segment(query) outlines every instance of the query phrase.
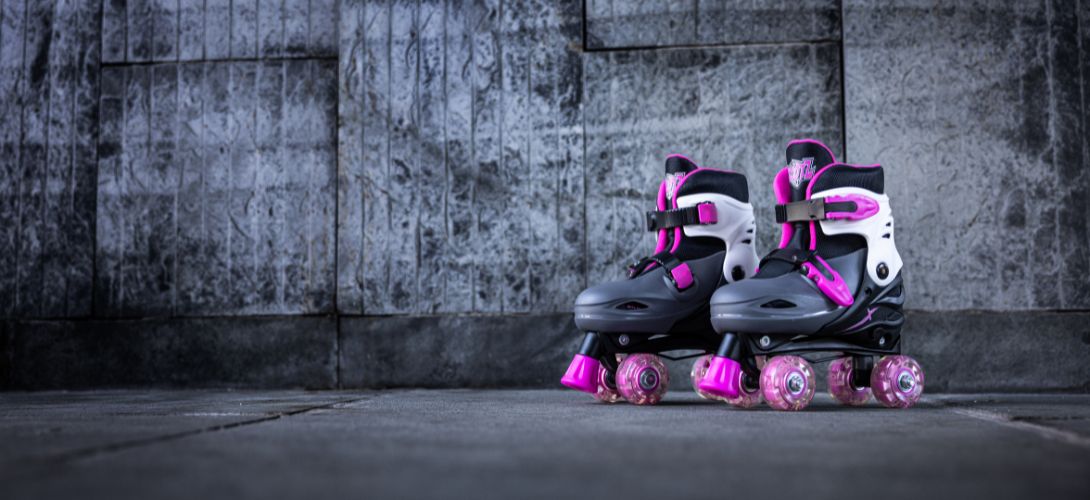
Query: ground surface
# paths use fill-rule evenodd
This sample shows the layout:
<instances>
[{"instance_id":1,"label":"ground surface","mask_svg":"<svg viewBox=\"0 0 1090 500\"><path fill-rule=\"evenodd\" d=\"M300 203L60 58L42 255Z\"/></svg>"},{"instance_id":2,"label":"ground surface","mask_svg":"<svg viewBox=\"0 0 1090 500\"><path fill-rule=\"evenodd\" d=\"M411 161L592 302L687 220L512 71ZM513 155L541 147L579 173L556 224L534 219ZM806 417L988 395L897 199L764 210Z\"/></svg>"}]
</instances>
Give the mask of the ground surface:
<instances>
[{"instance_id":1,"label":"ground surface","mask_svg":"<svg viewBox=\"0 0 1090 500\"><path fill-rule=\"evenodd\" d=\"M286 496L316 498L578 498L760 498L858 496L877 498L1090 498L1090 395L1025 395L929 396L921 406L904 412L876 407L842 408L822 393L805 413L778 413L764 408L746 411L705 402L688 393L674 392L657 408L597 404L571 391L416 390L375 392L281 392L127 391L60 393L0 393L0 498L273 498Z\"/></svg>"}]
</instances>

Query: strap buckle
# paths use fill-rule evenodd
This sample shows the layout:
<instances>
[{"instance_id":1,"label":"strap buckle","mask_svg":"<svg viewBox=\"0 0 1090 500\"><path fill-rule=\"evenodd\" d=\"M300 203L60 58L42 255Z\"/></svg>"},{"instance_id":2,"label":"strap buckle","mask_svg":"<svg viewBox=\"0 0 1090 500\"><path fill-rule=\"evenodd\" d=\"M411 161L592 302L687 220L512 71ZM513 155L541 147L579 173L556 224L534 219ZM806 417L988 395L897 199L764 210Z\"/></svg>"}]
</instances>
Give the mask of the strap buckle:
<instances>
[{"instance_id":1,"label":"strap buckle","mask_svg":"<svg viewBox=\"0 0 1090 500\"><path fill-rule=\"evenodd\" d=\"M819 220L824 220L826 216L826 208L823 198L805 200L776 205L776 223L797 222L805 222Z\"/></svg>"},{"instance_id":2,"label":"strap buckle","mask_svg":"<svg viewBox=\"0 0 1090 500\"><path fill-rule=\"evenodd\" d=\"M706 201L692 206L662 211L650 211L646 212L647 231L655 231L689 225L700 225L715 224L717 220L717 212L714 202Z\"/></svg>"},{"instance_id":3,"label":"strap buckle","mask_svg":"<svg viewBox=\"0 0 1090 500\"><path fill-rule=\"evenodd\" d=\"M818 221L823 220L861 220L872 216L880 210L878 204L874 199L858 194L848 194L846 195L836 195L776 205L776 219L777 223Z\"/></svg>"}]
</instances>

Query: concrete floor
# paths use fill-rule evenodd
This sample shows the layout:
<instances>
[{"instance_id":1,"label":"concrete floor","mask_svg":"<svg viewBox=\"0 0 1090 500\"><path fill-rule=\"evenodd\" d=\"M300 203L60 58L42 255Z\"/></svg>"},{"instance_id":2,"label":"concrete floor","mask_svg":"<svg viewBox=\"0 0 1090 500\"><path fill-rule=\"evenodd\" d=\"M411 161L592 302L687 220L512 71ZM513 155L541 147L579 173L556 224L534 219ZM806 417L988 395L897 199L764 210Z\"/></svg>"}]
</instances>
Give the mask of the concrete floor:
<instances>
[{"instance_id":1,"label":"concrete floor","mask_svg":"<svg viewBox=\"0 0 1090 500\"><path fill-rule=\"evenodd\" d=\"M291 392L127 391L0 393L0 499L68 497L113 498L325 498L348 495L352 498L586 498L623 496L628 499L833 497L912 498L1090 498L1090 395L1018 395L930 396L917 408L902 412L878 407L843 408L821 393L805 413L779 413L763 408L747 411L705 402L690 393L672 392L660 406L602 405L572 391L454 390L373 392Z\"/></svg>"}]
</instances>

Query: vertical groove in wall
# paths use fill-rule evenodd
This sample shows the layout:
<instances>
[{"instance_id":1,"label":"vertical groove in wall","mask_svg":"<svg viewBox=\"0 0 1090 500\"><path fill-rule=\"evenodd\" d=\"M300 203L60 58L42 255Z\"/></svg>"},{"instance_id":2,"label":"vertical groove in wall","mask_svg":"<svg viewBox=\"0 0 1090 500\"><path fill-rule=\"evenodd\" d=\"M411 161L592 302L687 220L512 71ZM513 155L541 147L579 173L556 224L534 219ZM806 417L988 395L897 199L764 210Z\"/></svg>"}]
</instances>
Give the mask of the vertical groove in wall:
<instances>
[{"instance_id":1,"label":"vertical groove in wall","mask_svg":"<svg viewBox=\"0 0 1090 500\"><path fill-rule=\"evenodd\" d=\"M840 21L839 62L840 94L840 113L841 121L842 153L844 162L850 162L848 151L847 117L846 112L847 108L846 81L846 62L845 58L846 48L845 30L846 20L844 4L844 0L840 0L839 5Z\"/></svg>"},{"instance_id":2,"label":"vertical groove in wall","mask_svg":"<svg viewBox=\"0 0 1090 500\"><path fill-rule=\"evenodd\" d=\"M442 7L442 66L441 81L443 101L442 121L443 143L442 153L444 190L442 200L442 235L446 243L444 247L446 256L453 235L450 230L449 200L451 189L450 160L448 125L449 121L449 98L448 89L449 67L449 3L444 0ZM440 286L445 304L449 302L448 275L444 272Z\"/></svg>"},{"instance_id":3,"label":"vertical groove in wall","mask_svg":"<svg viewBox=\"0 0 1090 500\"><path fill-rule=\"evenodd\" d=\"M339 389L344 389L342 381L341 356L342 334L342 320L341 316L335 308L332 319L335 325L334 332L334 361L335 365L334 380L334 388Z\"/></svg>"},{"instance_id":4,"label":"vertical groove in wall","mask_svg":"<svg viewBox=\"0 0 1090 500\"><path fill-rule=\"evenodd\" d=\"M589 285L589 277L590 266L589 249L588 206L587 201L588 187L588 165L590 159L587 154L587 99L588 77L586 51L588 46L587 15L587 0L583 0L581 17L582 21L582 45L583 52L579 57L581 86L580 106L582 110L580 115L582 130L582 174L583 182L581 195L582 199L582 251L583 255L582 286L585 290Z\"/></svg>"},{"instance_id":5,"label":"vertical groove in wall","mask_svg":"<svg viewBox=\"0 0 1090 500\"><path fill-rule=\"evenodd\" d=\"M23 227L22 183L23 185L22 165L23 157L22 152L26 137L25 100L24 94L26 85L26 62L27 40L29 28L29 9L28 2L24 2L23 21L23 39L22 54L16 86L16 93L18 101L20 130L18 143L15 147L16 154L15 169L17 180L14 193L16 209L18 213L15 240L13 249L15 256L13 294L14 299L12 310L13 314L17 314L19 301L19 277L21 273L21 251Z\"/></svg>"},{"instance_id":6,"label":"vertical groove in wall","mask_svg":"<svg viewBox=\"0 0 1090 500\"><path fill-rule=\"evenodd\" d=\"M1079 8L1076 8L1077 35L1079 46L1080 101L1081 106L1080 121L1080 128L1083 135L1090 135L1090 108L1087 104L1087 95L1090 90L1090 83L1087 73L1087 67L1090 62L1090 47L1085 46L1088 38L1086 31L1089 27L1084 23L1090 23L1090 19L1085 19L1090 13L1090 0L1078 0ZM1090 168L1090 140L1084 140L1082 151L1082 164L1084 168ZM1088 231L1086 241L1086 248L1090 248L1090 231ZM1090 221L1090 207L1087 208L1086 218ZM1086 188L1090 191L1090 179L1088 179Z\"/></svg>"},{"instance_id":7,"label":"vertical groove in wall","mask_svg":"<svg viewBox=\"0 0 1090 500\"><path fill-rule=\"evenodd\" d=\"M477 105L478 93L476 44L472 34L475 30L470 30L469 61L471 86L470 84L470 157L474 165L473 174L475 178L479 177L480 167L480 161L477 155ZM477 304L477 279L478 275L476 265L472 264L469 271L470 279L470 310L474 312L478 311ZM474 212L470 231L473 240L476 239L479 226L479 214ZM470 27L475 19L474 9L476 1L470 3L470 14L465 17L466 27ZM477 194L476 183L471 187L470 200L471 204L475 206L477 202Z\"/></svg>"},{"instance_id":8,"label":"vertical groove in wall","mask_svg":"<svg viewBox=\"0 0 1090 500\"><path fill-rule=\"evenodd\" d=\"M1051 165L1056 166L1057 154L1056 140L1057 134L1058 109L1054 75L1055 75L1054 63L1055 57L1055 39L1050 29L1047 38L1045 65L1045 71L1047 86L1048 119L1049 153ZM1046 24L1050 28L1054 25L1053 0L1044 0ZM1066 303L1066 287L1058 286L1059 304L1062 305ZM1058 233L1054 241L1054 248L1058 253L1063 245L1062 238L1062 233ZM1054 214L1054 224L1058 227L1062 227L1061 210L1056 210Z\"/></svg>"},{"instance_id":9,"label":"vertical groove in wall","mask_svg":"<svg viewBox=\"0 0 1090 500\"><path fill-rule=\"evenodd\" d=\"M423 52L425 29L421 19L421 0L417 0L413 15L413 20L416 44L415 51L413 102L413 120L416 126L417 133L421 136L420 132L423 127L423 116L420 93L421 83L421 63ZM412 295L417 298L411 306L411 310L419 311L421 301L420 294L420 270L422 263L421 215L424 210L415 210L413 238L415 247L415 263L413 271L413 286ZM420 155L424 137L419 137L419 139L413 142L410 153L414 173L420 171L421 166ZM411 181L409 191L414 194L418 191ZM403 204L415 200L416 196L410 196L410 200L400 200Z\"/></svg>"},{"instance_id":10,"label":"vertical groove in wall","mask_svg":"<svg viewBox=\"0 0 1090 500\"><path fill-rule=\"evenodd\" d=\"M582 37L580 46L583 52L586 52L588 48L587 39L587 2L590 0L581 0L581 35ZM585 80L585 73L584 78Z\"/></svg>"},{"instance_id":11,"label":"vertical groove in wall","mask_svg":"<svg viewBox=\"0 0 1090 500\"><path fill-rule=\"evenodd\" d=\"M496 71L499 75L499 91L497 119L498 124L499 164L500 171L506 173L507 169L506 155L504 150L505 146L505 110L504 73L504 46L503 42L504 0L499 0L498 5L497 25L495 27L499 41L496 45ZM505 312L505 297L506 287L498 286L498 296L499 312ZM501 270L506 268L506 259L501 257ZM496 280L502 280L504 276L500 275Z\"/></svg>"},{"instance_id":12,"label":"vertical groove in wall","mask_svg":"<svg viewBox=\"0 0 1090 500\"><path fill-rule=\"evenodd\" d=\"M340 68L341 64L339 57L341 52L338 45L337 49L338 58L336 80L335 102L334 104L336 129L333 135L334 164L333 169L333 195L334 199L333 208L333 256L332 263L333 267L332 286L332 313L334 324L334 360L335 364L334 387L341 389L340 349L341 335L340 307L338 300L340 288L340 274L338 270L340 263L340 212L341 164L342 160L340 134L339 130L341 126L341 90L346 83L342 79L344 75ZM333 38L339 46L342 41L340 35L341 21L340 10L341 2L337 1L335 5L334 25L336 32ZM307 40L308 46L313 49L312 3L308 0Z\"/></svg>"}]
</instances>

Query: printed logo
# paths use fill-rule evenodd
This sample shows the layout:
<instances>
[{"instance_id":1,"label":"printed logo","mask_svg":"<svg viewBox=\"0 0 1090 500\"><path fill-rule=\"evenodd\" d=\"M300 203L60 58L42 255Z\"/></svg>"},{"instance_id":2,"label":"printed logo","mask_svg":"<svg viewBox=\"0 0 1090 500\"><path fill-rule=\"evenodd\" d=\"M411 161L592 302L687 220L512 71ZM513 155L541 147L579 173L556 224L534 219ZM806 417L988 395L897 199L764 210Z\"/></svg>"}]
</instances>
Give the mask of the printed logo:
<instances>
[{"instance_id":1,"label":"printed logo","mask_svg":"<svg viewBox=\"0 0 1090 500\"><path fill-rule=\"evenodd\" d=\"M801 160L795 159L788 165L789 177L790 182L795 188L799 188L805 181L809 181L815 173L815 169L812 156L811 158L805 158Z\"/></svg>"},{"instance_id":2,"label":"printed logo","mask_svg":"<svg viewBox=\"0 0 1090 500\"><path fill-rule=\"evenodd\" d=\"M682 173L676 173L672 174L668 174L665 179L666 185L666 193L668 201L673 201L676 195L676 190L681 179L686 174Z\"/></svg>"}]
</instances>

